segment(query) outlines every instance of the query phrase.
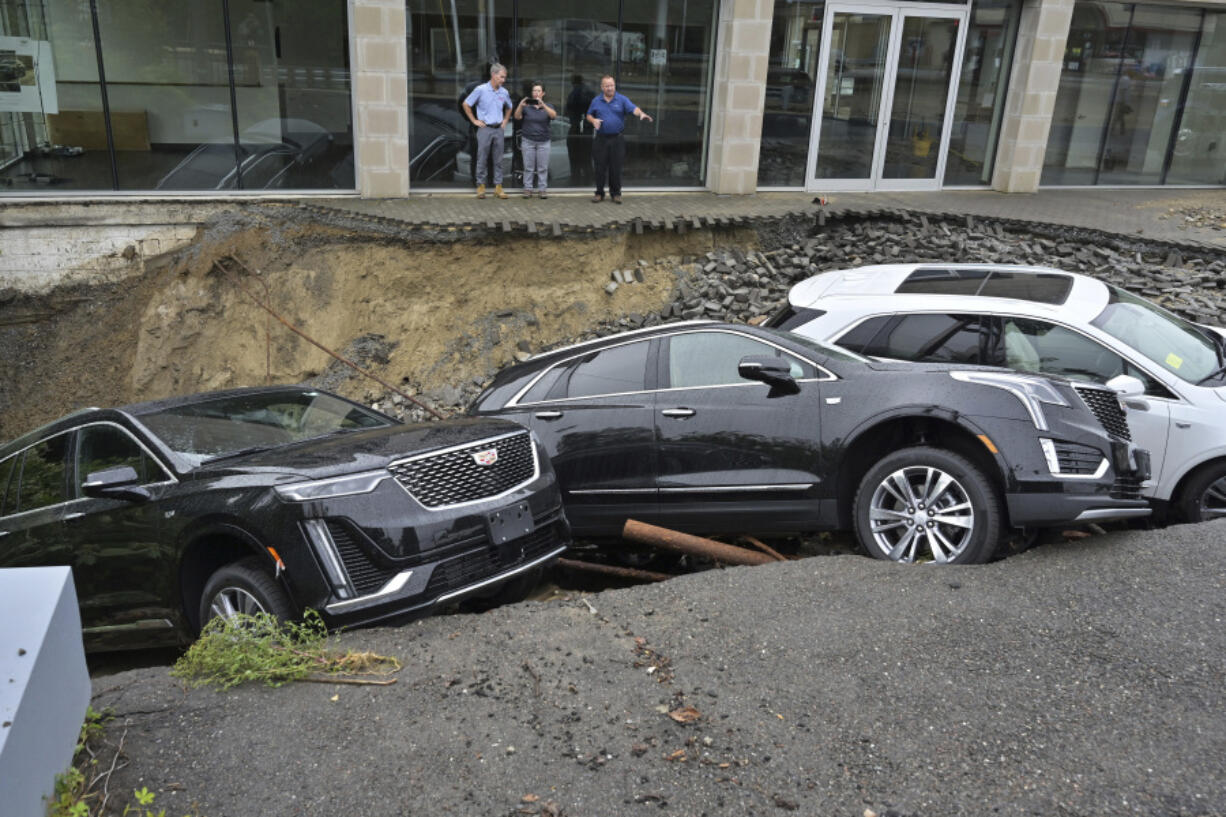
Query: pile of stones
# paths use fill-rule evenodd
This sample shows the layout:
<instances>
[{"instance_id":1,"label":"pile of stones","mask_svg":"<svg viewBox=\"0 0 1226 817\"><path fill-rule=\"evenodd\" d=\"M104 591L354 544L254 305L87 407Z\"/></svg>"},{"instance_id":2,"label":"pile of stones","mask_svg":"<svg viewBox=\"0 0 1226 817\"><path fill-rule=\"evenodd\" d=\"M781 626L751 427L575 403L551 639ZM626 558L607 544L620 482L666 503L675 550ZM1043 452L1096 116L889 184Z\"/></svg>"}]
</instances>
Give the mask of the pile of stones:
<instances>
[{"instance_id":1,"label":"pile of stones","mask_svg":"<svg viewBox=\"0 0 1226 817\"><path fill-rule=\"evenodd\" d=\"M929 262L1009 263L1051 267L1086 274L1138 294L1198 323L1226 325L1226 255L1202 249L1083 231L979 220L970 217L942 218L894 212L873 217L833 219L816 229L812 220L792 217L759 224L759 249L727 248L668 264L639 262L631 268L614 271L604 288L607 298L620 286L632 286L649 275L672 274L676 280L671 300L657 312L627 315L593 327L581 336L560 341L560 346L632 329L680 320L705 319L746 322L768 315L785 304L792 285L822 271L883 263ZM478 395L494 373L472 372L455 385L421 397L446 413L455 413ZM397 396L382 395L373 403L410 421L429 418L427 414ZM525 360L531 349L521 342L515 357Z\"/></svg>"}]
</instances>

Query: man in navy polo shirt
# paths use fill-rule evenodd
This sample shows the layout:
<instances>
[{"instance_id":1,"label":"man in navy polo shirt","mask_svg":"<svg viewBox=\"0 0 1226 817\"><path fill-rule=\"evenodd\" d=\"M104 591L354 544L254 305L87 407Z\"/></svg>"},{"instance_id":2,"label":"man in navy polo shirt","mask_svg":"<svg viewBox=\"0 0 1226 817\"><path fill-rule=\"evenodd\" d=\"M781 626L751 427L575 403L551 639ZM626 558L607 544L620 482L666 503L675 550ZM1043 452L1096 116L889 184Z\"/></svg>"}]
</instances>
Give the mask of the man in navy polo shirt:
<instances>
[{"instance_id":1,"label":"man in navy polo shirt","mask_svg":"<svg viewBox=\"0 0 1226 817\"><path fill-rule=\"evenodd\" d=\"M603 201L606 175L612 202L621 204L621 179L625 153L624 133L626 116L632 114L641 121L654 121L626 97L616 92L615 79L610 75L603 75L600 82L602 94L595 97L588 108L586 118L595 130L593 150L596 189L592 202Z\"/></svg>"},{"instance_id":2,"label":"man in navy polo shirt","mask_svg":"<svg viewBox=\"0 0 1226 817\"><path fill-rule=\"evenodd\" d=\"M495 195L502 200L508 198L502 187L504 139L504 129L513 108L509 94L503 86L507 75L505 67L497 62L490 66L490 81L478 86L464 101L462 106L466 115L477 130L477 198L485 198L485 188L489 162L492 154Z\"/></svg>"}]
</instances>

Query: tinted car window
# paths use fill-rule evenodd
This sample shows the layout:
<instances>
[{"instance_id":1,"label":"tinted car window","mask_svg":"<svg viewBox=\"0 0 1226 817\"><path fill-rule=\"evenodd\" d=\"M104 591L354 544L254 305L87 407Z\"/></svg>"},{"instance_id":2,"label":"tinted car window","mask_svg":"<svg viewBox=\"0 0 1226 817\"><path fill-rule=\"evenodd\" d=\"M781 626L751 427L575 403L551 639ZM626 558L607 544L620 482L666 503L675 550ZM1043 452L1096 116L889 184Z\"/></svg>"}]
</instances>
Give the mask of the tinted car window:
<instances>
[{"instance_id":1,"label":"tinted car window","mask_svg":"<svg viewBox=\"0 0 1226 817\"><path fill-rule=\"evenodd\" d=\"M557 383L562 374L568 370L568 366L560 365L548 371L528 390L519 402L524 403L538 402L546 399L550 392Z\"/></svg>"},{"instance_id":2,"label":"tinted car window","mask_svg":"<svg viewBox=\"0 0 1226 817\"><path fill-rule=\"evenodd\" d=\"M872 318L863 321L854 327L837 340L837 344L848 350L862 354L866 354L865 350L870 346L879 333L894 317L889 315Z\"/></svg>"},{"instance_id":3,"label":"tinted car window","mask_svg":"<svg viewBox=\"0 0 1226 817\"><path fill-rule=\"evenodd\" d=\"M1077 332L1049 322L1023 318L1009 317L1001 319L1002 327L999 342L1000 353L995 361L1014 370L1059 375L1074 380L1102 383L1121 374L1137 377L1145 384L1146 393L1152 396L1173 397L1167 389L1148 375L1108 348Z\"/></svg>"},{"instance_id":4,"label":"tinted car window","mask_svg":"<svg viewBox=\"0 0 1226 817\"><path fill-rule=\"evenodd\" d=\"M792 376L798 379L815 375L813 368L772 346L742 335L723 332L700 332L675 335L669 339L669 385L674 388L686 388L719 385L750 383L738 374L738 364L742 357L753 355L765 355L781 357L789 362Z\"/></svg>"},{"instance_id":5,"label":"tinted car window","mask_svg":"<svg viewBox=\"0 0 1226 817\"><path fill-rule=\"evenodd\" d=\"M644 390L649 342L644 341L614 347L587 354L570 366L550 396L561 396L563 388L566 397L580 397L638 391Z\"/></svg>"},{"instance_id":6,"label":"tinted car window","mask_svg":"<svg viewBox=\"0 0 1226 817\"><path fill-rule=\"evenodd\" d=\"M863 353L872 356L918 361L975 364L981 362L981 319L977 315L919 314L905 316L879 333L864 349Z\"/></svg>"},{"instance_id":7,"label":"tinted car window","mask_svg":"<svg viewBox=\"0 0 1226 817\"><path fill-rule=\"evenodd\" d=\"M61 434L32 447L25 452L18 497L18 512L25 512L66 501L69 497L67 489L67 451L70 434Z\"/></svg>"},{"instance_id":8,"label":"tinted car window","mask_svg":"<svg viewBox=\"0 0 1226 817\"><path fill-rule=\"evenodd\" d=\"M820 317L826 314L825 310L796 307L786 303L783 307L762 324L765 327L785 331L794 329Z\"/></svg>"},{"instance_id":9,"label":"tinted car window","mask_svg":"<svg viewBox=\"0 0 1226 817\"><path fill-rule=\"evenodd\" d=\"M114 468L129 466L136 471L142 484L162 481L168 478L163 470L129 434L113 426L100 425L86 427L80 430L77 457L77 477L76 496L82 496L80 485L91 474Z\"/></svg>"},{"instance_id":10,"label":"tinted car window","mask_svg":"<svg viewBox=\"0 0 1226 817\"><path fill-rule=\"evenodd\" d=\"M1062 304L1066 301L1072 285L1071 276L1053 274L1019 273L995 271L979 291L979 296L1017 299L1050 304Z\"/></svg>"},{"instance_id":11,"label":"tinted car window","mask_svg":"<svg viewBox=\"0 0 1226 817\"><path fill-rule=\"evenodd\" d=\"M952 269L928 268L915 270L896 288L895 293L970 295L976 294L988 275L988 271L981 269Z\"/></svg>"},{"instance_id":12,"label":"tinted car window","mask_svg":"<svg viewBox=\"0 0 1226 817\"><path fill-rule=\"evenodd\" d=\"M13 494L12 503L15 507L16 499L16 488L15 483L12 483L12 475L15 470L16 465L20 460L21 456L13 456L0 463L0 516L6 515L10 511L6 502L6 498L11 483Z\"/></svg>"}]
</instances>

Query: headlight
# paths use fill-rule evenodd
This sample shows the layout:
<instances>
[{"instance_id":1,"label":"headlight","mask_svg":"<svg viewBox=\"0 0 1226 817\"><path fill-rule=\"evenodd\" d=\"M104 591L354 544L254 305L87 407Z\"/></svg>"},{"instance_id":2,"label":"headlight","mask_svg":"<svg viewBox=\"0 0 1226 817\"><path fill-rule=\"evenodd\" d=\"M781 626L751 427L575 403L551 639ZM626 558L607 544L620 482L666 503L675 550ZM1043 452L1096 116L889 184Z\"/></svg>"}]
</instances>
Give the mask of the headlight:
<instances>
[{"instance_id":1,"label":"headlight","mask_svg":"<svg viewBox=\"0 0 1226 817\"><path fill-rule=\"evenodd\" d=\"M1068 407L1068 403L1051 382L1043 378L1017 374L971 371L952 371L949 375L958 381L983 384L1007 390L1020 400L1027 409L1036 428L1047 431L1048 427L1042 407L1043 403L1059 406Z\"/></svg>"},{"instance_id":2,"label":"headlight","mask_svg":"<svg viewBox=\"0 0 1226 817\"><path fill-rule=\"evenodd\" d=\"M380 482L390 476L386 470L381 470L322 480L289 484L275 487L275 491L282 498L290 501L301 502L372 492Z\"/></svg>"}]
</instances>

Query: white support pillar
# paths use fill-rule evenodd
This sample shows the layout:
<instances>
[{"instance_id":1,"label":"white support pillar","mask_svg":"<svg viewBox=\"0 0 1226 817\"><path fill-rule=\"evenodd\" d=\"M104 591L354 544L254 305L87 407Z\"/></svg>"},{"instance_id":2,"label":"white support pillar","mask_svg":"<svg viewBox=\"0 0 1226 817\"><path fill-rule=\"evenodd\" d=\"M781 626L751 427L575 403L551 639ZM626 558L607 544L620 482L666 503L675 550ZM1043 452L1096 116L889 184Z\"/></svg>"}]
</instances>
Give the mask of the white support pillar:
<instances>
[{"instance_id":1,"label":"white support pillar","mask_svg":"<svg viewBox=\"0 0 1226 817\"><path fill-rule=\"evenodd\" d=\"M1072 19L1074 0L1025 0L1022 13L992 180L992 188L1004 192L1035 192L1039 184L1062 69L1066 43Z\"/></svg>"},{"instance_id":2,"label":"white support pillar","mask_svg":"<svg viewBox=\"0 0 1226 817\"><path fill-rule=\"evenodd\" d=\"M716 47L707 175L707 185L714 193L749 194L756 190L774 0L721 0Z\"/></svg>"},{"instance_id":3,"label":"white support pillar","mask_svg":"<svg viewBox=\"0 0 1226 817\"><path fill-rule=\"evenodd\" d=\"M355 164L357 189L362 196L367 198L404 197L409 193L409 168L406 13L404 0L352 0L351 44L355 124Z\"/></svg>"}]
</instances>

